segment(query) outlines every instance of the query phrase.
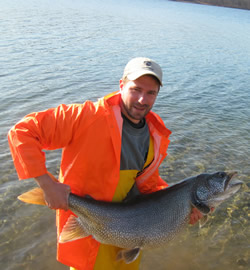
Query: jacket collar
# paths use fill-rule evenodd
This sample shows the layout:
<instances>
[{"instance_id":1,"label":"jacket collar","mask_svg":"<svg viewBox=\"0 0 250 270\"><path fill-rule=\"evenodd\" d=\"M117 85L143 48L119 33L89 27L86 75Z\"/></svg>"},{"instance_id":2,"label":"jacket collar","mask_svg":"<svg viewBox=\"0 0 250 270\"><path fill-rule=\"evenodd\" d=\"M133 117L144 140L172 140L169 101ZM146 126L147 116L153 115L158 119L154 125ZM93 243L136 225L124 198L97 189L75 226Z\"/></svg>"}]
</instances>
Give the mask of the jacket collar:
<instances>
[{"instance_id":1,"label":"jacket collar","mask_svg":"<svg viewBox=\"0 0 250 270\"><path fill-rule=\"evenodd\" d=\"M113 106L114 105L119 105L121 101L121 95L120 91L116 91L114 92L109 94L105 96L104 95L104 99L109 105Z\"/></svg>"}]
</instances>

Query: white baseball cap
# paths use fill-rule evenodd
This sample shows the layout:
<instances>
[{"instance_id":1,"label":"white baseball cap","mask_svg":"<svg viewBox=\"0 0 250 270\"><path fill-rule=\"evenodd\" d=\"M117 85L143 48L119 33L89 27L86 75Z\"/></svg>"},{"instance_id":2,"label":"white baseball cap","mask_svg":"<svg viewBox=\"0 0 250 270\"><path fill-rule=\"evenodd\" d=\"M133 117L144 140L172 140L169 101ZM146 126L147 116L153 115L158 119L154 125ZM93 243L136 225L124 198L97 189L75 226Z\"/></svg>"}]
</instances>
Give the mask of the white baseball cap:
<instances>
[{"instance_id":1,"label":"white baseball cap","mask_svg":"<svg viewBox=\"0 0 250 270\"><path fill-rule=\"evenodd\" d=\"M127 77L129 81L130 80L135 80L144 75L152 75L156 77L160 83L161 87L162 85L162 70L160 66L154 61L148 58L142 57L136 57L138 58L134 58L128 62L124 69L123 78Z\"/></svg>"}]
</instances>

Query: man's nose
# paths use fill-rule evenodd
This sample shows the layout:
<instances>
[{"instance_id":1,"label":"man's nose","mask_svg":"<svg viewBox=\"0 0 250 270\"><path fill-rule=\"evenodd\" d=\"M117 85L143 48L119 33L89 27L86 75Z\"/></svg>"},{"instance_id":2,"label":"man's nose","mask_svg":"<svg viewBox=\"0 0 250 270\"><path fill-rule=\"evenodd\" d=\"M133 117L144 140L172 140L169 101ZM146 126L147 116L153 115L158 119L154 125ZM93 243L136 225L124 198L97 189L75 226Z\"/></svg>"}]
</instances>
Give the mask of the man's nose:
<instances>
[{"instance_id":1,"label":"man's nose","mask_svg":"<svg viewBox=\"0 0 250 270\"><path fill-rule=\"evenodd\" d=\"M138 101L140 104L145 104L146 102L146 98L145 94L141 93L143 94L140 94Z\"/></svg>"}]
</instances>

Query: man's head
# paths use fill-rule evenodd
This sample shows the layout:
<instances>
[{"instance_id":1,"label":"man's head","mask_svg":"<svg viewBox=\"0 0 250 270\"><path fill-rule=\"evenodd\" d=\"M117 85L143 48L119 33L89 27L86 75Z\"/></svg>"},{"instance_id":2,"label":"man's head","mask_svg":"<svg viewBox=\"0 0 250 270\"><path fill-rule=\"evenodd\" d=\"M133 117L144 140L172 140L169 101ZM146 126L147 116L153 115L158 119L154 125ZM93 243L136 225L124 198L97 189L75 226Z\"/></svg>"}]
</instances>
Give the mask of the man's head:
<instances>
[{"instance_id":1,"label":"man's head","mask_svg":"<svg viewBox=\"0 0 250 270\"><path fill-rule=\"evenodd\" d=\"M159 92L160 86L162 86L162 72L161 68L157 63L152 60L148 58L139 58L135 58L128 62L124 70L123 78L120 81L120 86L122 101L121 107L123 114L133 122L138 124L142 120L151 109Z\"/></svg>"}]
</instances>

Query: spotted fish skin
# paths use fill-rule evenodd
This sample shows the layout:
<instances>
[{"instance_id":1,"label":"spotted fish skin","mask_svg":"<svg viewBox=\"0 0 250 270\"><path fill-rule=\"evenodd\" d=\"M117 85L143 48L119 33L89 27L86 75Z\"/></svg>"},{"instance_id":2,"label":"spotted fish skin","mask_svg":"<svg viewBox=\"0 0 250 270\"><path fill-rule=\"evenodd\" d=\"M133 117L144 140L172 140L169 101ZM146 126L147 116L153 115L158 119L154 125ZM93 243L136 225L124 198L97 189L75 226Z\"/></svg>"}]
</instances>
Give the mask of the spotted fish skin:
<instances>
[{"instance_id":1,"label":"spotted fish skin","mask_svg":"<svg viewBox=\"0 0 250 270\"><path fill-rule=\"evenodd\" d=\"M210 214L210 209L215 207L233 194L238 191L242 183L241 181L231 181L232 177L237 173L218 172L213 174L202 174L184 180L172 186L154 193L145 195L138 196L130 201L117 203L111 202L97 201L88 197L83 198L72 194L69 197L69 207L78 217L77 221L66 224L64 229L66 232L73 228L76 222L82 228L83 236L91 235L99 242L116 246L127 249L144 248L152 248L157 247L171 240L189 221L192 208L196 207L205 215ZM60 238L61 242L73 241L72 237L65 237L64 231Z\"/></svg>"},{"instance_id":2,"label":"spotted fish skin","mask_svg":"<svg viewBox=\"0 0 250 270\"><path fill-rule=\"evenodd\" d=\"M139 255L141 249L158 247L173 239L178 232L189 223L192 208L195 207L203 213L205 221L211 209L216 207L225 200L229 198L238 191L243 183L242 181L232 179L236 172L227 173L225 172L218 172L211 174L201 174L184 180L167 188L151 194L137 196L131 200L124 202L111 202L97 201L89 197L82 197L72 194L69 195L69 209L76 215L71 215L64 226L59 237L59 242L63 243L76 240L90 235L99 242L123 248L117 255L117 259L122 259L127 263L133 262ZM43 192L40 188L36 188L19 196L18 199L25 202L30 203L46 205Z\"/></svg>"},{"instance_id":3,"label":"spotted fish skin","mask_svg":"<svg viewBox=\"0 0 250 270\"><path fill-rule=\"evenodd\" d=\"M183 203L190 200L190 194L176 189L170 193L170 189L166 189L152 194L140 196L129 202L125 203L113 203L96 201L89 198L82 198L75 195L71 194L69 200L69 207L79 218L86 234L91 235L99 242L113 245L128 249L136 247L156 247L163 243L172 239L181 228L187 224L192 206L190 203ZM182 197L182 203L171 203L169 196L174 196L178 201L178 197ZM166 197L166 191L170 195Z\"/></svg>"}]
</instances>

